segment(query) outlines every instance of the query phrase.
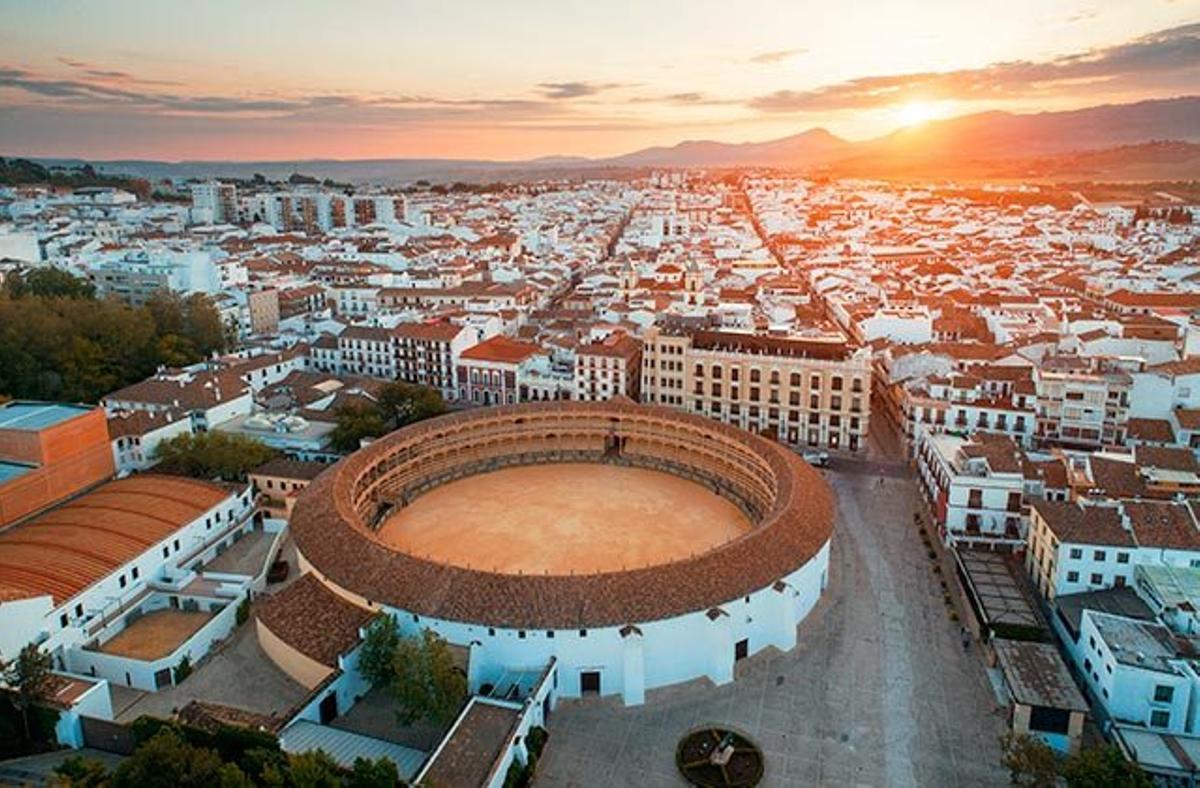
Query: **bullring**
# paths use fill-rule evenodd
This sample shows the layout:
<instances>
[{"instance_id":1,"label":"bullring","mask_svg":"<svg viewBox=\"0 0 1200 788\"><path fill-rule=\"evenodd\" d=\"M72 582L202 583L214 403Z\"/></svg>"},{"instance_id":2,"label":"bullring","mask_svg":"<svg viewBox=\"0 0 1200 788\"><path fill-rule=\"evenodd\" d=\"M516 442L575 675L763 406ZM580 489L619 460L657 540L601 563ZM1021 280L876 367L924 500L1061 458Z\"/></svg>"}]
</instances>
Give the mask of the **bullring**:
<instances>
[{"instance_id":1,"label":"bullring","mask_svg":"<svg viewBox=\"0 0 1200 788\"><path fill-rule=\"evenodd\" d=\"M732 679L734 662L770 645L785 651L795 646L797 624L814 605L825 585L834 512L831 494L822 477L783 446L719 423L665 409L612 401L599 403L562 402L489 408L456 413L402 429L372 443L319 476L298 499L291 524L301 560L330 590L363 607L395 613L405 629L431 628L451 642L470 648L472 688L514 671L536 670L556 658L564 695L621 694L626 703L641 703L646 689L704 677L721 684ZM490 567L485 550L436 544L437 518L425 512L425 550L388 532L404 526L407 509L420 510L423 497L463 482L463 495L492 474L554 464L580 472L623 469L650 486L657 475L694 486L693 499L719 498L719 535L713 538L711 524L682 519L664 527L689 529L673 549L615 569L580 554L588 539L572 532L573 545L548 564L525 561ZM462 506L450 506L455 543L471 538L471 529L456 529ZM523 528L519 511L505 518L515 533ZM605 529L605 520L586 520L574 527ZM546 491L531 484L530 501ZM553 538L553 516L544 535ZM552 494L571 494L570 484Z\"/></svg>"}]
</instances>

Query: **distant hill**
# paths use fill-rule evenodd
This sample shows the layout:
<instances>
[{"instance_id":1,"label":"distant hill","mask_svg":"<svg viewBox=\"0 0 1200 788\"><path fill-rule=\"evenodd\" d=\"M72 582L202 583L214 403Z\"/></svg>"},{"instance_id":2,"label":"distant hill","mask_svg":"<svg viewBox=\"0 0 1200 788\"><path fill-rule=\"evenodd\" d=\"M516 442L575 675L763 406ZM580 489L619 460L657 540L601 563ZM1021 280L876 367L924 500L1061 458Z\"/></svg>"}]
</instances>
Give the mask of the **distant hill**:
<instances>
[{"instance_id":1,"label":"distant hill","mask_svg":"<svg viewBox=\"0 0 1200 788\"><path fill-rule=\"evenodd\" d=\"M862 142L850 142L819 128L765 142L729 143L702 140L649 148L614 157L593 159L553 155L526 161L427 159L318 160L259 162L193 162L117 161L91 162L99 172L155 179L221 177L250 179L257 172L272 180L283 180L297 172L341 182L399 184L425 180L433 182L511 180L533 177L565 177L587 175L621 175L656 167L702 168L761 167L869 177L1025 177L1093 177L1140 179L1168 175L1177 179L1200 178L1200 164L1193 149L1200 141L1200 95L1119 105L1106 105L1071 111L1028 114L986 112L922 124ZM83 161L38 159L43 164L81 165ZM1149 144L1163 142L1181 143L1172 149Z\"/></svg>"},{"instance_id":2,"label":"distant hill","mask_svg":"<svg viewBox=\"0 0 1200 788\"><path fill-rule=\"evenodd\" d=\"M659 167L724 167L747 166L796 168L824 164L845 156L854 148L853 144L834 135L824 129L817 128L784 138L758 143L725 143L710 141L686 141L670 147L653 147L620 156L602 160L603 164L614 166Z\"/></svg>"}]
</instances>

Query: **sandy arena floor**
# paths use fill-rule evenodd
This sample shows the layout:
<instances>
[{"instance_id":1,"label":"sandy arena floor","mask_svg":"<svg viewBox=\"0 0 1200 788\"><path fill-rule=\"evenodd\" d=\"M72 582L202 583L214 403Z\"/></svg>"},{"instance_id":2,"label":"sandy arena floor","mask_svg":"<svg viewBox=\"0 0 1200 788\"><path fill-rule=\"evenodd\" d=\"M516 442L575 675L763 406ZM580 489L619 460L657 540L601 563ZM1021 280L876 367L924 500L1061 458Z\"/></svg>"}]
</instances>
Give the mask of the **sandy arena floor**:
<instances>
[{"instance_id":1,"label":"sandy arena floor","mask_svg":"<svg viewBox=\"0 0 1200 788\"><path fill-rule=\"evenodd\" d=\"M172 609L166 609L149 613L128 626L118 635L101 646L99 650L104 653L144 660L153 660L169 654L209 620L213 615L206 612L188 612Z\"/></svg>"},{"instance_id":2,"label":"sandy arena floor","mask_svg":"<svg viewBox=\"0 0 1200 788\"><path fill-rule=\"evenodd\" d=\"M424 494L379 528L380 539L401 550L447 564L511 573L586 574L660 564L706 551L746 532L752 524L734 504L695 483L658 471L596 464L566 463L509 468L452 482Z\"/></svg>"}]
</instances>

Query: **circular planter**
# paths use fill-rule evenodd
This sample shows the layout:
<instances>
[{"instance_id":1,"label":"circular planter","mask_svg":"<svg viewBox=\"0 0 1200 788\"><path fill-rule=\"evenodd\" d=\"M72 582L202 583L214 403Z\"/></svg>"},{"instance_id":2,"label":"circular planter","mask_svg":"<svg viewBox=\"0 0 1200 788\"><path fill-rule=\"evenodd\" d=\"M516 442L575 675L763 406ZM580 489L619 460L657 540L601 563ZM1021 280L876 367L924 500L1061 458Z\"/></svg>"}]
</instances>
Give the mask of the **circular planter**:
<instances>
[{"instance_id":1,"label":"circular planter","mask_svg":"<svg viewBox=\"0 0 1200 788\"><path fill-rule=\"evenodd\" d=\"M764 771L764 758L758 747L739 733L721 727L707 727L690 732L679 743L676 754L676 762L681 774L690 784L704 788L747 788L757 785L761 781ZM728 736L734 752L726 764L720 765L712 762L712 754Z\"/></svg>"}]
</instances>

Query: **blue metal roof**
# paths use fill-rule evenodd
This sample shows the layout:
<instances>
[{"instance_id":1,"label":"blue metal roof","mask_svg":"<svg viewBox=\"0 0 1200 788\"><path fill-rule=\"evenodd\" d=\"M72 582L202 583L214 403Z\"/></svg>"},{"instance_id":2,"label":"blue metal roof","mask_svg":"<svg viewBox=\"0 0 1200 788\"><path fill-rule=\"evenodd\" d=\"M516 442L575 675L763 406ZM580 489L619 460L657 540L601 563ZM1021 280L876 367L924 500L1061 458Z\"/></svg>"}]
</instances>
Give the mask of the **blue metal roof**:
<instances>
[{"instance_id":1,"label":"blue metal roof","mask_svg":"<svg viewBox=\"0 0 1200 788\"><path fill-rule=\"evenodd\" d=\"M426 752L387 741L323 725L307 720L297 720L280 733L280 745L285 752L297 753L320 749L344 767L350 768L357 757L369 759L388 758L396 764L400 778L406 781L411 780L426 758Z\"/></svg>"},{"instance_id":2,"label":"blue metal roof","mask_svg":"<svg viewBox=\"0 0 1200 788\"><path fill-rule=\"evenodd\" d=\"M39 431L89 412L90 408L75 405L56 403L17 401L0 406L0 429Z\"/></svg>"}]
</instances>

